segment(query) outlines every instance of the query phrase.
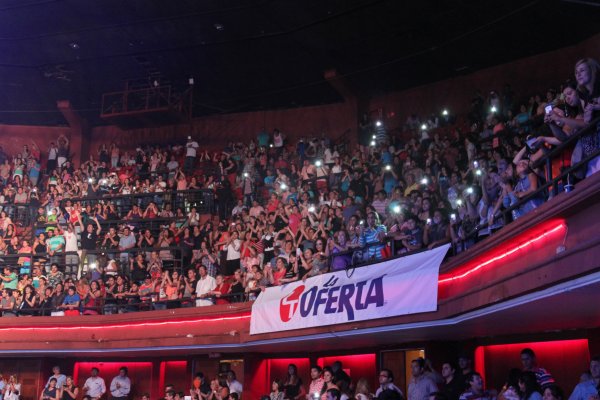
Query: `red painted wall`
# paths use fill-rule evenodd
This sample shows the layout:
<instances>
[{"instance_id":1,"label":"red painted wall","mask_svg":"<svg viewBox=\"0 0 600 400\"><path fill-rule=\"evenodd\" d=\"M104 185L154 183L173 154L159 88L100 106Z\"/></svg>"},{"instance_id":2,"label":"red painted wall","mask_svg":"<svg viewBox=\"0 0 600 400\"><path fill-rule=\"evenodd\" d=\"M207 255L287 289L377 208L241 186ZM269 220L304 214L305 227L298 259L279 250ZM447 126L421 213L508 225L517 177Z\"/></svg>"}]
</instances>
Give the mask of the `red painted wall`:
<instances>
[{"instance_id":1,"label":"red painted wall","mask_svg":"<svg viewBox=\"0 0 600 400\"><path fill-rule=\"evenodd\" d=\"M531 348L536 354L538 366L547 369L557 380L557 384L564 390L566 395L570 394L575 386L579 381L580 375L589 368L590 357L587 339L574 340L554 341L481 346L476 349L475 370L485 375L486 383L489 388L495 388L499 390L503 386L511 368L522 368L520 357L520 351L524 348ZM485 368L481 368L482 362Z\"/></svg>"},{"instance_id":2,"label":"red painted wall","mask_svg":"<svg viewBox=\"0 0 600 400\"><path fill-rule=\"evenodd\" d=\"M376 354L359 354L357 355L335 356L330 356L318 358L317 363L320 367L331 366L336 361L340 361L342 364L342 368L350 377L353 383L355 383L362 378L366 378L369 382L370 387L374 388L378 387L378 378L376 378L377 367L376 366Z\"/></svg>"},{"instance_id":3,"label":"red painted wall","mask_svg":"<svg viewBox=\"0 0 600 400\"><path fill-rule=\"evenodd\" d=\"M90 372L93 367L99 368L99 376L103 378L105 382L108 396L110 397L110 385L113 378L118 375L119 369L123 366L128 367L128 376L130 377L132 384L131 394L136 398L140 397L142 393L152 393L153 362L76 362L73 368L73 377L79 388L82 389L86 380L90 376ZM156 395L151 398L156 398Z\"/></svg>"},{"instance_id":4,"label":"red painted wall","mask_svg":"<svg viewBox=\"0 0 600 400\"><path fill-rule=\"evenodd\" d=\"M278 379L284 382L287 378L287 373L289 364L295 364L298 369L298 374L301 379L307 391L310 383L310 360L307 358L279 358L277 359L251 360L246 360L245 373L246 378L244 390L244 396L248 396L253 399L257 399L262 395L270 393L272 380Z\"/></svg>"},{"instance_id":5,"label":"red painted wall","mask_svg":"<svg viewBox=\"0 0 600 400\"><path fill-rule=\"evenodd\" d=\"M190 389L192 380L187 370L187 361L164 361L160 363L160 378L158 391L161 395L155 397L161 397L164 392L165 385L172 384L178 391L182 391L188 395L189 387Z\"/></svg>"},{"instance_id":6,"label":"red painted wall","mask_svg":"<svg viewBox=\"0 0 600 400\"><path fill-rule=\"evenodd\" d=\"M0 144L6 153L12 156L22 151L24 145L28 145L31 150L32 145L32 141L35 142L42 152L42 159L44 164L47 157L47 150L51 142L55 142L61 134L65 134L69 138L71 134L71 130L67 127L53 127L33 126L11 125L0 125Z\"/></svg>"}]
</instances>

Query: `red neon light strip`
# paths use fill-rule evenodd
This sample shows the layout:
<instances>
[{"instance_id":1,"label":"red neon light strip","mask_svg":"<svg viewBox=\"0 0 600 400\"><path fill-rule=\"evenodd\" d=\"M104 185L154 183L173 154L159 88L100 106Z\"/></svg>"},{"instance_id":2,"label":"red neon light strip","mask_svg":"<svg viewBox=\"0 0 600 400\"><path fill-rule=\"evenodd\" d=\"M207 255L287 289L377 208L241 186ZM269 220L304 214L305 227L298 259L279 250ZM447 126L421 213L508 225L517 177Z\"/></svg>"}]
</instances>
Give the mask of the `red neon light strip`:
<instances>
[{"instance_id":1,"label":"red neon light strip","mask_svg":"<svg viewBox=\"0 0 600 400\"><path fill-rule=\"evenodd\" d=\"M536 237L529 240L513 248L500 255L483 262L461 274L441 279L438 281L440 284L450 282L455 280L464 278L469 275L494 262L498 261L507 257L513 254L518 251L530 246L536 242L557 231L566 227L563 223L553 228Z\"/></svg>"},{"instance_id":2,"label":"red neon light strip","mask_svg":"<svg viewBox=\"0 0 600 400\"><path fill-rule=\"evenodd\" d=\"M250 318L250 313L228 317L208 318L189 320L165 321L148 322L124 324L102 325L78 326L60 326L48 327L44 326L32 327L0 327L0 330L22 331L41 330L70 330L91 329L95 330L104 329L129 328L136 327L152 327L170 325L174 325L194 323L213 322L217 322L231 320L238 320Z\"/></svg>"}]
</instances>

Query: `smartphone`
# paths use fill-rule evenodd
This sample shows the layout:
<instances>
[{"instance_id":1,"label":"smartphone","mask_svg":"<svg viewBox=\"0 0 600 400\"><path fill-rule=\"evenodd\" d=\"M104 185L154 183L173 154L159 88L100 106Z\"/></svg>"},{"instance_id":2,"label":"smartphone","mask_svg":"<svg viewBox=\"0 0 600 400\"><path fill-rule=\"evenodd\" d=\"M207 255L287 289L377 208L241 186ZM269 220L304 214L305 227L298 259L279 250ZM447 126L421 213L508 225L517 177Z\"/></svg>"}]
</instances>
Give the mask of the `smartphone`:
<instances>
[{"instance_id":1,"label":"smartphone","mask_svg":"<svg viewBox=\"0 0 600 400\"><path fill-rule=\"evenodd\" d=\"M296 249L296 254L298 257L302 254L302 250L299 248Z\"/></svg>"},{"instance_id":2,"label":"smartphone","mask_svg":"<svg viewBox=\"0 0 600 400\"><path fill-rule=\"evenodd\" d=\"M456 221L456 214L454 213L452 213L450 217L450 218L452 221Z\"/></svg>"},{"instance_id":3,"label":"smartphone","mask_svg":"<svg viewBox=\"0 0 600 400\"><path fill-rule=\"evenodd\" d=\"M537 138L530 138L532 139L528 139L526 142L528 148L533 149L535 145L536 139Z\"/></svg>"},{"instance_id":4,"label":"smartphone","mask_svg":"<svg viewBox=\"0 0 600 400\"><path fill-rule=\"evenodd\" d=\"M473 164L474 168L478 168L479 164L478 165L478 161L473 161Z\"/></svg>"},{"instance_id":5,"label":"smartphone","mask_svg":"<svg viewBox=\"0 0 600 400\"><path fill-rule=\"evenodd\" d=\"M546 114L550 114L552 112L553 106L550 104L545 106L545 112Z\"/></svg>"}]
</instances>

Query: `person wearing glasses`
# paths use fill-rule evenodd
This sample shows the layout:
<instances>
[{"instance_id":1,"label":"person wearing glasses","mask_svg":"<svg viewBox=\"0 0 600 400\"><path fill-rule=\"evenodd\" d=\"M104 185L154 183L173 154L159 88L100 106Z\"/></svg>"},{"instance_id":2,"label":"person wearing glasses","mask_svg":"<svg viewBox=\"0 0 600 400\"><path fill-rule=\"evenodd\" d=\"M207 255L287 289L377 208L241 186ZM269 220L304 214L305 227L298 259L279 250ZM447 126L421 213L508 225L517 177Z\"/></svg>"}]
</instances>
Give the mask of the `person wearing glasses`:
<instances>
[{"instance_id":1,"label":"person wearing glasses","mask_svg":"<svg viewBox=\"0 0 600 400\"><path fill-rule=\"evenodd\" d=\"M380 386L375 393L375 397L379 397L380 394L385 390L392 390L399 393L404 399L402 391L393 383L394 376L391 370L387 369L382 369L379 374L379 380Z\"/></svg>"}]
</instances>

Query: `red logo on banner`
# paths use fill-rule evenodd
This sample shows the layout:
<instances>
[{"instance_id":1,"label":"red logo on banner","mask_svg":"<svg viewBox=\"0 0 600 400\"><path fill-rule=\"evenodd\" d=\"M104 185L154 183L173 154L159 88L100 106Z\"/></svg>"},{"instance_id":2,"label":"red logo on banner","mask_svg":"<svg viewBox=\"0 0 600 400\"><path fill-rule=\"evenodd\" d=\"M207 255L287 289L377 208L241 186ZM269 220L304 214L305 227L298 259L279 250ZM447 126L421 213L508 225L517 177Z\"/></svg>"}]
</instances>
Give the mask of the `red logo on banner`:
<instances>
[{"instance_id":1,"label":"red logo on banner","mask_svg":"<svg viewBox=\"0 0 600 400\"><path fill-rule=\"evenodd\" d=\"M300 301L300 297L305 289L305 285L300 285L302 286L297 287L294 291L287 296L281 299L280 304L279 313L280 311L280 317L283 322L287 322L291 320L293 316L296 312Z\"/></svg>"}]
</instances>

